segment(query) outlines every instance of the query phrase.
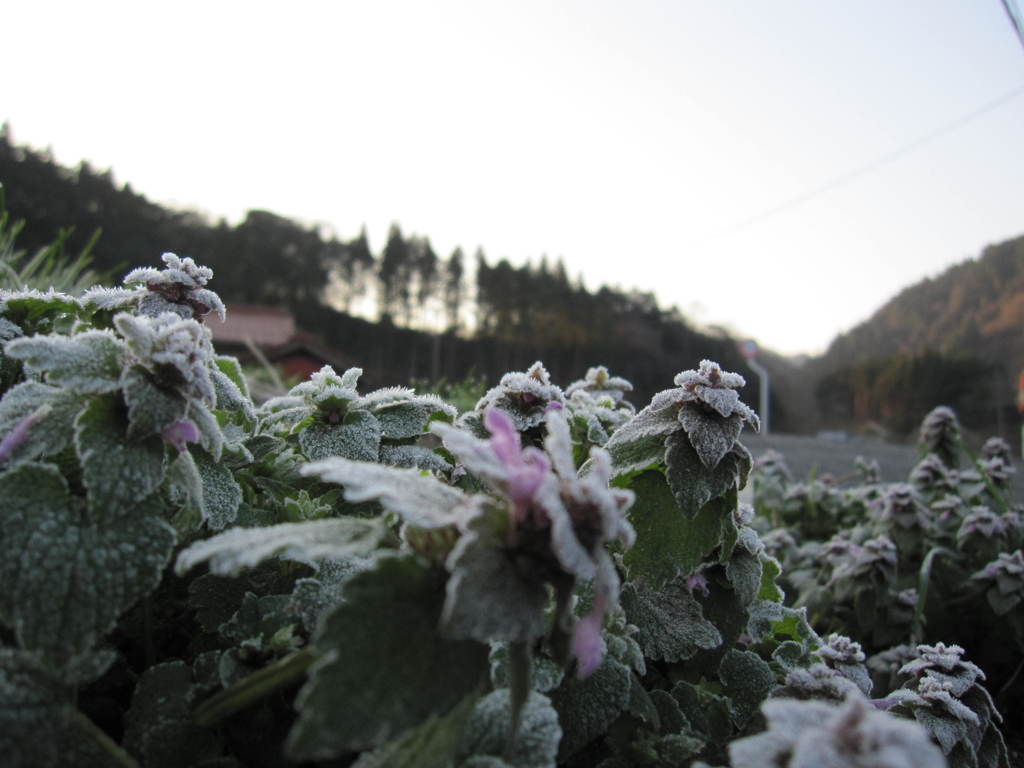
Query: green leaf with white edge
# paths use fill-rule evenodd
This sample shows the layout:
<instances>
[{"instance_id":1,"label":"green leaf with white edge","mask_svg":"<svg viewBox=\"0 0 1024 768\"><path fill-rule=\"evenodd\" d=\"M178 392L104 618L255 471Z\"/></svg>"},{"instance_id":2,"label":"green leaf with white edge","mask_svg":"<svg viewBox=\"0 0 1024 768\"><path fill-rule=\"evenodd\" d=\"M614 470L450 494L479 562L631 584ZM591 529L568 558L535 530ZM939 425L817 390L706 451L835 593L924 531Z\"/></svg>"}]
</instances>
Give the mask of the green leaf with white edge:
<instances>
[{"instance_id":1,"label":"green leaf with white edge","mask_svg":"<svg viewBox=\"0 0 1024 768\"><path fill-rule=\"evenodd\" d=\"M201 512L203 521L214 531L221 530L235 521L242 498L242 490L231 471L200 447L194 446L189 449L192 454L202 485L202 503Z\"/></svg>"},{"instance_id":2,"label":"green leaf with white edge","mask_svg":"<svg viewBox=\"0 0 1024 768\"><path fill-rule=\"evenodd\" d=\"M81 394L98 394L112 392L120 387L120 363L126 347L111 331L90 330L73 336L56 335L24 337L13 340L5 346L4 351L7 356L22 361L27 371L46 375L47 383L61 386Z\"/></svg>"},{"instance_id":3,"label":"green leaf with white edge","mask_svg":"<svg viewBox=\"0 0 1024 768\"><path fill-rule=\"evenodd\" d=\"M636 533L634 546L624 553L623 560L632 578L642 578L655 587L670 581L678 574L689 574L735 530L727 497L721 497L707 504L692 518L686 517L679 508L663 474L656 471L647 471L633 478L627 487L636 493L636 499L627 516Z\"/></svg>"},{"instance_id":4,"label":"green leaf with white edge","mask_svg":"<svg viewBox=\"0 0 1024 768\"><path fill-rule=\"evenodd\" d=\"M738 597L743 605L749 605L756 597L761 587L763 567L759 555L753 554L742 547L736 547L732 555L726 563L726 575Z\"/></svg>"},{"instance_id":5,"label":"green leaf with white edge","mask_svg":"<svg viewBox=\"0 0 1024 768\"><path fill-rule=\"evenodd\" d=\"M757 711L761 704L778 685L774 673L768 663L752 652L730 649L724 656L719 667L719 676L732 703L731 710L732 719L738 729L742 730Z\"/></svg>"},{"instance_id":6,"label":"green leaf with white edge","mask_svg":"<svg viewBox=\"0 0 1024 768\"><path fill-rule=\"evenodd\" d=\"M686 517L693 517L710 501L738 486L740 475L739 458L735 452L729 452L711 469L706 467L691 444L686 432L680 431L667 438L665 459L667 467L666 476L677 503Z\"/></svg>"},{"instance_id":7,"label":"green leaf with white edge","mask_svg":"<svg viewBox=\"0 0 1024 768\"><path fill-rule=\"evenodd\" d=\"M187 417L197 428L199 435L199 445L216 461L220 461L224 442L224 436L221 428L216 418L206 405L197 400L190 400Z\"/></svg>"},{"instance_id":8,"label":"green leaf with white edge","mask_svg":"<svg viewBox=\"0 0 1024 768\"><path fill-rule=\"evenodd\" d=\"M500 689L490 693L478 703L465 729L459 752L464 765L490 766L491 762L479 762L484 757L500 759L512 768L555 768L562 732L555 709L543 694L531 692L522 709L520 727L510 744L511 701L508 689Z\"/></svg>"},{"instance_id":9,"label":"green leaf with white edge","mask_svg":"<svg viewBox=\"0 0 1024 768\"><path fill-rule=\"evenodd\" d=\"M312 461L336 456L349 459L367 461L377 461L381 437L380 422L371 414L365 411L355 410L346 414L342 422L335 426L316 419L299 432L299 445L306 457Z\"/></svg>"},{"instance_id":10,"label":"green leaf with white edge","mask_svg":"<svg viewBox=\"0 0 1024 768\"><path fill-rule=\"evenodd\" d=\"M119 616L159 584L162 572L171 555L175 539L173 530L161 517L161 509L156 495L136 504L135 513L98 528L85 522L81 500L71 496L66 482L56 466L45 464L25 464L0 476L0 498L5 500L0 512L0 584L0 620L13 629L21 645L65 660L88 650L114 626Z\"/></svg>"},{"instance_id":11,"label":"green leaf with white edge","mask_svg":"<svg viewBox=\"0 0 1024 768\"><path fill-rule=\"evenodd\" d=\"M677 390L665 390L655 395L650 404L615 431L604 446L611 456L615 476L641 471L653 464L664 462L664 439L683 428L678 419Z\"/></svg>"},{"instance_id":12,"label":"green leaf with white edge","mask_svg":"<svg viewBox=\"0 0 1024 768\"><path fill-rule=\"evenodd\" d=\"M81 307L79 301L71 295L50 288L47 292L33 289L14 291L4 291L0 299L0 313L5 318L26 328L37 327L51 327L54 320L66 315L77 316Z\"/></svg>"},{"instance_id":13,"label":"green leaf with white edge","mask_svg":"<svg viewBox=\"0 0 1024 768\"><path fill-rule=\"evenodd\" d=\"M332 457L308 464L301 469L302 475L319 477L322 481L344 485L344 497L348 502L359 503L373 500L379 501L384 508L399 515L405 521L419 527L442 527L461 520L469 497L461 491L417 469L391 467L365 461L354 461L339 457Z\"/></svg>"},{"instance_id":14,"label":"green leaf with white edge","mask_svg":"<svg viewBox=\"0 0 1024 768\"><path fill-rule=\"evenodd\" d=\"M589 743L606 732L610 726L630 704L631 672L628 668L607 656L600 666L583 681L568 675L561 685L550 694L552 705L558 713L558 718L563 734L558 751L558 761L565 761Z\"/></svg>"},{"instance_id":15,"label":"green leaf with white edge","mask_svg":"<svg viewBox=\"0 0 1024 768\"><path fill-rule=\"evenodd\" d=\"M391 440L402 440L416 437L424 433L430 421L436 416L449 420L455 416L455 409L439 400L416 397L408 400L382 404L372 409L373 414L380 423L383 438Z\"/></svg>"},{"instance_id":16,"label":"green leaf with white edge","mask_svg":"<svg viewBox=\"0 0 1024 768\"><path fill-rule=\"evenodd\" d=\"M757 596L759 600L781 603L784 598L784 592L776 583L776 579L782 574L782 567L777 559L764 553L761 557L762 565L762 573L761 584Z\"/></svg>"},{"instance_id":17,"label":"green leaf with white edge","mask_svg":"<svg viewBox=\"0 0 1024 768\"><path fill-rule=\"evenodd\" d=\"M452 768L464 727L479 697L474 693L466 697L449 712L443 715L432 715L420 724L406 731L393 740L370 752L363 753L351 768Z\"/></svg>"},{"instance_id":18,"label":"green leaf with white edge","mask_svg":"<svg viewBox=\"0 0 1024 768\"><path fill-rule=\"evenodd\" d=\"M192 512L190 519L194 519L197 525L204 518L203 495L203 481L191 452L186 450L179 453L177 457L170 463L166 476L167 485L172 502Z\"/></svg>"},{"instance_id":19,"label":"green leaf with white edge","mask_svg":"<svg viewBox=\"0 0 1024 768\"><path fill-rule=\"evenodd\" d=\"M451 636L474 638L482 642L499 641L530 642L543 635L548 627L545 612L548 601L548 592L545 584L529 566L521 566L507 550L508 514L503 510L485 506L472 519L449 556L447 566L452 575L447 584L447 598L441 625Z\"/></svg>"},{"instance_id":20,"label":"green leaf with white edge","mask_svg":"<svg viewBox=\"0 0 1024 768\"><path fill-rule=\"evenodd\" d=\"M85 397L71 391L34 381L25 381L7 391L0 402L0 438L6 437L25 418L37 413L37 418L28 430L24 442L14 448L7 466L45 456L53 456L61 452L72 441L74 420L85 404Z\"/></svg>"},{"instance_id":21,"label":"green leaf with white edge","mask_svg":"<svg viewBox=\"0 0 1024 768\"><path fill-rule=\"evenodd\" d=\"M637 639L646 656L651 659L674 662L690 659L700 651L716 648L722 643L722 638L716 627L704 617L700 603L694 598L686 585L686 577L678 577L658 590L647 590L642 582L632 581L624 585L620 599L629 621L639 628Z\"/></svg>"},{"instance_id":22,"label":"green leaf with white edge","mask_svg":"<svg viewBox=\"0 0 1024 768\"><path fill-rule=\"evenodd\" d=\"M450 472L453 468L451 464L435 452L425 447L411 444L404 444L394 445L383 442L380 447L379 458L381 463L399 467L415 468L440 473Z\"/></svg>"},{"instance_id":23,"label":"green leaf with white edge","mask_svg":"<svg viewBox=\"0 0 1024 768\"><path fill-rule=\"evenodd\" d=\"M214 361L216 366L219 371L229 378L238 389L243 397L251 401L251 395L249 391L248 384L241 366L239 360L233 356L221 355L216 355Z\"/></svg>"},{"instance_id":24,"label":"green leaf with white edge","mask_svg":"<svg viewBox=\"0 0 1024 768\"><path fill-rule=\"evenodd\" d=\"M259 528L233 528L210 538L192 544L180 553L175 566L177 573L183 574L200 563L208 562L211 573L226 576L234 576L271 558L280 558L314 565L321 559L337 559L368 555L377 549L389 534L386 524L379 518L369 519L345 517L294 523L288 523Z\"/></svg>"},{"instance_id":25,"label":"green leaf with white edge","mask_svg":"<svg viewBox=\"0 0 1024 768\"><path fill-rule=\"evenodd\" d=\"M253 423L256 419L255 410L251 400L238 386L233 379L222 370L218 363L217 367L213 367L210 372L210 377L213 384L216 398L216 410L240 414L246 423Z\"/></svg>"},{"instance_id":26,"label":"green leaf with white edge","mask_svg":"<svg viewBox=\"0 0 1024 768\"><path fill-rule=\"evenodd\" d=\"M60 764L60 756L57 745L60 733L66 725L70 716L70 691L52 676L51 667L33 653L0 646L0 752L3 756L4 765L10 768L51 768Z\"/></svg>"},{"instance_id":27,"label":"green leaf with white edge","mask_svg":"<svg viewBox=\"0 0 1024 768\"><path fill-rule=\"evenodd\" d=\"M379 558L376 567L352 577L343 587L344 603L322 618L313 644L321 655L296 701L300 715L287 740L287 753L294 759L325 759L346 752L373 749L432 716L448 712L479 685L487 672L487 647L479 643L448 639L436 631L444 598L444 573L413 556L387 556Z\"/></svg>"},{"instance_id":28,"label":"green leaf with white edge","mask_svg":"<svg viewBox=\"0 0 1024 768\"><path fill-rule=\"evenodd\" d=\"M127 415L118 398L108 396L93 398L77 417L74 427L75 446L82 469L82 481L87 490L90 512L97 522L111 521L133 513L136 503L150 494L161 484L165 473L165 452L163 438L156 436L131 441L127 439Z\"/></svg>"},{"instance_id":29,"label":"green leaf with white edge","mask_svg":"<svg viewBox=\"0 0 1024 768\"><path fill-rule=\"evenodd\" d=\"M122 375L122 392L128 408L128 439L139 439L160 434L170 425L185 418L188 408L188 401L177 391L166 389L158 385L146 369L137 364L125 369Z\"/></svg>"}]
</instances>

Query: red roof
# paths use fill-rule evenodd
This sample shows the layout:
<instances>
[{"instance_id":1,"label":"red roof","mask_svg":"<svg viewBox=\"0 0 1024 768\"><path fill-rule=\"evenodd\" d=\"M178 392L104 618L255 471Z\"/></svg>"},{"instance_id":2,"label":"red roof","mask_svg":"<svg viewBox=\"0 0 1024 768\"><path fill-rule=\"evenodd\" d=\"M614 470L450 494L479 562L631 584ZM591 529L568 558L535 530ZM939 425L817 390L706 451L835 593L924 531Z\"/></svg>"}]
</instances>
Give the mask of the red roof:
<instances>
[{"instance_id":1,"label":"red roof","mask_svg":"<svg viewBox=\"0 0 1024 768\"><path fill-rule=\"evenodd\" d=\"M285 310L274 307L253 305L240 305L234 304L228 308L225 322L220 322L218 318L207 319L207 324L213 335L213 342L231 342L244 343L247 339L260 346L270 347L283 345L292 340L296 332L296 325L293 317Z\"/></svg>"}]
</instances>

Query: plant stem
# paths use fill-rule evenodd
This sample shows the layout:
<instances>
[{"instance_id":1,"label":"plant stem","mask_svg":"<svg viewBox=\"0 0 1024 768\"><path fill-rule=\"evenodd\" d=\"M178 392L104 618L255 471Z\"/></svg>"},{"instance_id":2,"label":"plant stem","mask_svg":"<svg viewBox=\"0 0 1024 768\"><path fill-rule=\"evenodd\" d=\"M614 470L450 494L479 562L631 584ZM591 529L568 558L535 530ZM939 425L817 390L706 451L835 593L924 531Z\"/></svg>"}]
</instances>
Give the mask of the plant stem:
<instances>
[{"instance_id":1,"label":"plant stem","mask_svg":"<svg viewBox=\"0 0 1024 768\"><path fill-rule=\"evenodd\" d=\"M292 654L250 675L224 690L217 693L197 706L193 713L193 720L197 725L208 727L249 706L253 703L295 682L304 676L308 668L316 658L314 651L308 648Z\"/></svg>"}]
</instances>

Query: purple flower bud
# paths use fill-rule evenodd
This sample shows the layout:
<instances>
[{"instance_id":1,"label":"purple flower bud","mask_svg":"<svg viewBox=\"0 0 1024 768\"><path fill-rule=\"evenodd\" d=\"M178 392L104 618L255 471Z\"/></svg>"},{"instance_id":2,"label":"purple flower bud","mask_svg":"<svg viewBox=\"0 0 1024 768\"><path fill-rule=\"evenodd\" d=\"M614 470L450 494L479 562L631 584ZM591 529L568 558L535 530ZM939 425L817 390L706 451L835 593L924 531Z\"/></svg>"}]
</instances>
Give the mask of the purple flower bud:
<instances>
[{"instance_id":1,"label":"purple flower bud","mask_svg":"<svg viewBox=\"0 0 1024 768\"><path fill-rule=\"evenodd\" d=\"M709 594L708 581L705 575L701 572L696 572L687 577L686 582L686 587L692 596L694 590L699 590L706 598Z\"/></svg>"},{"instance_id":2,"label":"purple flower bud","mask_svg":"<svg viewBox=\"0 0 1024 768\"><path fill-rule=\"evenodd\" d=\"M44 407L21 419L9 433L0 442L0 464L7 463L14 451L27 440L29 430L49 411L49 405Z\"/></svg>"},{"instance_id":3,"label":"purple flower bud","mask_svg":"<svg viewBox=\"0 0 1024 768\"><path fill-rule=\"evenodd\" d=\"M545 410L546 412L555 411L560 411L564 408L563 404L557 401L551 401L546 405Z\"/></svg>"},{"instance_id":4,"label":"purple flower bud","mask_svg":"<svg viewBox=\"0 0 1024 768\"><path fill-rule=\"evenodd\" d=\"M491 434L490 444L495 455L503 465L507 474L507 493L515 508L515 518L518 522L524 519L543 480L550 467L550 462L541 450L531 447L521 449L519 435L509 418L499 409L490 408L484 412L484 424Z\"/></svg>"},{"instance_id":5,"label":"purple flower bud","mask_svg":"<svg viewBox=\"0 0 1024 768\"><path fill-rule=\"evenodd\" d=\"M592 611L577 622L574 629L573 648L573 654L577 660L577 679L583 680L591 675L602 662L604 650L601 635L603 620L607 607L607 601L603 594L597 594Z\"/></svg>"},{"instance_id":6,"label":"purple flower bud","mask_svg":"<svg viewBox=\"0 0 1024 768\"><path fill-rule=\"evenodd\" d=\"M173 423L163 430L162 435L165 441L174 447L180 452L185 452L187 442L196 442L200 439L197 427L191 421L181 420Z\"/></svg>"}]
</instances>

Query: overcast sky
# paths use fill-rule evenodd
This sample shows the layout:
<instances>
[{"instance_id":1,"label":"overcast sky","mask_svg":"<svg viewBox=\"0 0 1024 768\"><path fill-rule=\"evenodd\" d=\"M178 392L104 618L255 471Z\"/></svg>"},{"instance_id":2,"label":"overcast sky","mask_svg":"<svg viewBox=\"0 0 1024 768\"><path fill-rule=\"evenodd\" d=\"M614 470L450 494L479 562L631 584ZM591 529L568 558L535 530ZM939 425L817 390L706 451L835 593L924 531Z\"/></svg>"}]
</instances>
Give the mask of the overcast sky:
<instances>
[{"instance_id":1,"label":"overcast sky","mask_svg":"<svg viewBox=\"0 0 1024 768\"><path fill-rule=\"evenodd\" d=\"M819 351L905 286L1024 231L1024 54L999 0L638 0L279 2L13 2L5 3L0 118L9 122L16 141L51 149L62 164L87 160L153 200L192 207L234 221L254 207L329 226L346 239L366 223L374 250L381 248L389 222L430 237L439 254L482 246L491 260L560 257L593 288L604 283L651 291L703 324L724 324L783 353Z\"/></svg>"}]
</instances>

